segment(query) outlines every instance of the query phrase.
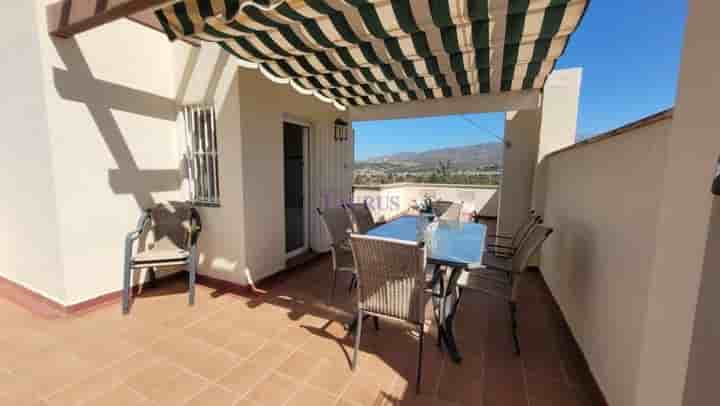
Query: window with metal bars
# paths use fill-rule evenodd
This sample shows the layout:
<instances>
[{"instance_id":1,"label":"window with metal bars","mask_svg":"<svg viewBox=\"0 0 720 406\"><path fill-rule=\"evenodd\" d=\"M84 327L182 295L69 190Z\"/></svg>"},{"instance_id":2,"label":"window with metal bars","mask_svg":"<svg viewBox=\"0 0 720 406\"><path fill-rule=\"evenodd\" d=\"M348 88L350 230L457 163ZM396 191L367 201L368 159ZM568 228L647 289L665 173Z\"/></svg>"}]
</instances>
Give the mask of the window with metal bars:
<instances>
[{"instance_id":1,"label":"window with metal bars","mask_svg":"<svg viewBox=\"0 0 720 406\"><path fill-rule=\"evenodd\" d=\"M220 203L217 138L215 108L209 105L186 105L183 110L186 126L186 156L189 184L190 203L198 206L219 207Z\"/></svg>"}]
</instances>

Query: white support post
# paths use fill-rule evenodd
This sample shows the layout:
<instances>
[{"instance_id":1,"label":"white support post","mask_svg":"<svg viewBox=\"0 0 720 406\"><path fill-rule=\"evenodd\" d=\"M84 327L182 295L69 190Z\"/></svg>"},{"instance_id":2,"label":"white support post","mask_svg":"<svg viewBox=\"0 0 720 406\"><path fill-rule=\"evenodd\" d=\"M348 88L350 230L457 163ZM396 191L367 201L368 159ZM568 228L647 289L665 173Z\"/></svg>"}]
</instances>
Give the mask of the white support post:
<instances>
[{"instance_id":1,"label":"white support post","mask_svg":"<svg viewBox=\"0 0 720 406\"><path fill-rule=\"evenodd\" d=\"M498 219L498 229L501 234L512 234L518 229L530 210L535 169L537 160L540 137L541 110L528 110L524 111L515 111L506 113L505 126L505 139L506 143L503 158L503 175L500 190L500 201Z\"/></svg>"},{"instance_id":2,"label":"white support post","mask_svg":"<svg viewBox=\"0 0 720 406\"><path fill-rule=\"evenodd\" d=\"M580 85L582 72L580 68L556 70L549 77L544 88L541 109L510 112L506 114L505 127L505 138L507 142L504 154L503 178L500 192L499 231L504 234L512 234L519 227L531 208L542 211L542 208L533 207L533 191L543 184L535 178L536 166L547 154L571 145L575 143L576 135Z\"/></svg>"}]
</instances>

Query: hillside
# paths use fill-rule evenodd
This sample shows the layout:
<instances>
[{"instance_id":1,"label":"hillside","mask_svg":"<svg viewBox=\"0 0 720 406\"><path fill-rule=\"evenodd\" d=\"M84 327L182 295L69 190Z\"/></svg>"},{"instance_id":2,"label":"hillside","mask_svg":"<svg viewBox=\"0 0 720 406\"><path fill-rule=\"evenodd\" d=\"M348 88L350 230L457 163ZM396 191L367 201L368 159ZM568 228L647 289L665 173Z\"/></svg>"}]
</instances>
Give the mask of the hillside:
<instances>
[{"instance_id":1,"label":"hillside","mask_svg":"<svg viewBox=\"0 0 720 406\"><path fill-rule=\"evenodd\" d=\"M438 167L439 162L450 161L452 168L456 170L475 170L492 166L500 167L502 163L503 145L499 143L484 143L469 146L436 149L420 152L404 152L371 158L367 160L356 162L356 169L373 169L394 172L420 172L432 170Z\"/></svg>"}]
</instances>

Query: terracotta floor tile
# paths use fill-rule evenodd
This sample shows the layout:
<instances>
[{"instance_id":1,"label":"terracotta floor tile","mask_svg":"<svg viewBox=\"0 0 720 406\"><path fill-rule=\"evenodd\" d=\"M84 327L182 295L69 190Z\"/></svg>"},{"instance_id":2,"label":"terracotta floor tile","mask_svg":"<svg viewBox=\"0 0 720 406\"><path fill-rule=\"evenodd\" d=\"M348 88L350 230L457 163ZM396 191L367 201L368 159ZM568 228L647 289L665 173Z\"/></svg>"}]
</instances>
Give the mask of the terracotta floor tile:
<instances>
[{"instance_id":1,"label":"terracotta floor tile","mask_svg":"<svg viewBox=\"0 0 720 406\"><path fill-rule=\"evenodd\" d=\"M505 363L499 362L488 365L484 370L483 391L482 402L483 406L528 406L528 400L522 364L520 360Z\"/></svg>"},{"instance_id":2,"label":"terracotta floor tile","mask_svg":"<svg viewBox=\"0 0 720 406\"><path fill-rule=\"evenodd\" d=\"M184 356L171 359L176 363L201 376L211 381L215 381L222 376L226 375L231 369L240 363L240 359L234 354L221 349L210 352L204 352L186 353L182 355Z\"/></svg>"},{"instance_id":3,"label":"terracotta floor tile","mask_svg":"<svg viewBox=\"0 0 720 406\"><path fill-rule=\"evenodd\" d=\"M254 387L259 381L270 373L273 369L271 366L248 360L242 362L230 371L227 375L220 379L218 383L222 386L239 395L243 395Z\"/></svg>"},{"instance_id":4,"label":"terracotta floor tile","mask_svg":"<svg viewBox=\"0 0 720 406\"><path fill-rule=\"evenodd\" d=\"M482 358L467 356L464 357L460 365L450 362L445 363L440 380L437 396L439 399L460 404L472 404L483 398L483 380L484 366Z\"/></svg>"},{"instance_id":5,"label":"terracotta floor tile","mask_svg":"<svg viewBox=\"0 0 720 406\"><path fill-rule=\"evenodd\" d=\"M29 376L22 376L12 372L4 370L0 370L0 394L4 394L8 397L18 398L21 397L30 397L34 394L35 388L33 381Z\"/></svg>"},{"instance_id":6,"label":"terracotta floor tile","mask_svg":"<svg viewBox=\"0 0 720 406\"><path fill-rule=\"evenodd\" d=\"M406 327L382 320L380 332L373 329L371 322L363 332L358 370L352 373L349 362L353 351L353 337L343 328L352 317L355 297L339 287L333 306L326 305L329 260L325 257L261 284L267 294L240 296L198 286L196 307L187 307L186 281L178 280L147 290L137 297L129 315L122 315L117 303L66 318L40 319L0 297L0 405L27 406L76 406L124 404L150 406L180 406L184 403L244 406L271 406L275 404L326 404L352 406L455 406L468 405L497 406L596 405L601 397L540 275L531 272L519 292L521 356L514 355L506 302L473 292L466 292L456 320L456 334L464 362L455 365L434 345L435 325L427 322L421 396L414 395L417 337Z\"/></svg>"},{"instance_id":7,"label":"terracotta floor tile","mask_svg":"<svg viewBox=\"0 0 720 406\"><path fill-rule=\"evenodd\" d=\"M166 321L162 323L163 327L170 329L179 329L186 328L210 317L218 312L220 310L215 306L211 306L207 305L203 306L198 306L196 302L196 306L189 307L184 311L172 318L167 319Z\"/></svg>"},{"instance_id":8,"label":"terracotta floor tile","mask_svg":"<svg viewBox=\"0 0 720 406\"><path fill-rule=\"evenodd\" d=\"M121 385L97 398L86 403L88 406L92 405L103 406L135 406L150 405L150 400L131 388L125 385Z\"/></svg>"},{"instance_id":9,"label":"terracotta floor tile","mask_svg":"<svg viewBox=\"0 0 720 406\"><path fill-rule=\"evenodd\" d=\"M389 391L383 390L379 384L362 380L352 380L349 386L342 394L341 398L361 406L372 406L381 405L387 403L388 399L392 399L392 395Z\"/></svg>"},{"instance_id":10,"label":"terracotta floor tile","mask_svg":"<svg viewBox=\"0 0 720 406\"><path fill-rule=\"evenodd\" d=\"M247 396L248 399L258 402L265 406L281 406L285 404L299 387L299 384L293 379L276 374L272 374L260 382Z\"/></svg>"},{"instance_id":11,"label":"terracotta floor tile","mask_svg":"<svg viewBox=\"0 0 720 406\"><path fill-rule=\"evenodd\" d=\"M566 383L535 377L535 379L528 377L528 394L530 406L583 406L587 405L581 395Z\"/></svg>"},{"instance_id":12,"label":"terracotta floor tile","mask_svg":"<svg viewBox=\"0 0 720 406\"><path fill-rule=\"evenodd\" d=\"M275 342L269 342L261 348L248 359L251 361L265 365L275 369L289 358L294 348Z\"/></svg>"},{"instance_id":13,"label":"terracotta floor tile","mask_svg":"<svg viewBox=\"0 0 720 406\"><path fill-rule=\"evenodd\" d=\"M412 393L399 399L390 399L382 406L459 406L459 404L445 401L424 394L418 395ZM480 401L476 400L469 405L473 406L481 406L484 404Z\"/></svg>"},{"instance_id":14,"label":"terracotta floor tile","mask_svg":"<svg viewBox=\"0 0 720 406\"><path fill-rule=\"evenodd\" d=\"M315 370L321 367L324 363L329 362L322 358L302 351L298 351L294 353L277 368L278 372L296 379L299 381L304 381L310 378Z\"/></svg>"},{"instance_id":15,"label":"terracotta floor tile","mask_svg":"<svg viewBox=\"0 0 720 406\"><path fill-rule=\"evenodd\" d=\"M161 362L160 357L148 352L140 352L114 364L90 376L55 394L46 400L49 406L60 406L69 405L78 406L89 400L96 398L116 387L127 380L132 376L152 366Z\"/></svg>"},{"instance_id":16,"label":"terracotta floor tile","mask_svg":"<svg viewBox=\"0 0 720 406\"><path fill-rule=\"evenodd\" d=\"M308 382L310 386L315 386L331 393L340 394L347 386L353 377L353 373L348 365L340 365L337 363L328 362L323 364L312 373Z\"/></svg>"},{"instance_id":17,"label":"terracotta floor tile","mask_svg":"<svg viewBox=\"0 0 720 406\"><path fill-rule=\"evenodd\" d=\"M238 333L233 334L223 348L233 353L237 356L243 358L247 358L251 356L255 353L268 342L268 339L251 333L238 332Z\"/></svg>"},{"instance_id":18,"label":"terracotta floor tile","mask_svg":"<svg viewBox=\"0 0 720 406\"><path fill-rule=\"evenodd\" d=\"M234 321L232 320L220 317L212 317L200 321L187 328L185 331L188 336L207 342L209 344L221 347L227 343L236 327Z\"/></svg>"},{"instance_id":19,"label":"terracotta floor tile","mask_svg":"<svg viewBox=\"0 0 720 406\"><path fill-rule=\"evenodd\" d=\"M180 404L199 392L208 385L207 381L166 362L161 362L145 369L130 377L127 384L139 393L155 402L162 403L171 403Z\"/></svg>"},{"instance_id":20,"label":"terracotta floor tile","mask_svg":"<svg viewBox=\"0 0 720 406\"><path fill-rule=\"evenodd\" d=\"M90 375L97 370L97 366L89 362L83 360L70 352L58 347L50 350L37 354L32 357L19 361L12 366L13 372L20 376L30 377L34 383L36 388L35 393L40 398L51 395L61 389Z\"/></svg>"},{"instance_id":21,"label":"terracotta floor tile","mask_svg":"<svg viewBox=\"0 0 720 406\"><path fill-rule=\"evenodd\" d=\"M321 390L309 387L305 387L292 397L287 404L289 406L333 406L337 404L338 400L337 396Z\"/></svg>"},{"instance_id":22,"label":"terracotta floor tile","mask_svg":"<svg viewBox=\"0 0 720 406\"><path fill-rule=\"evenodd\" d=\"M165 384L177 375L179 375L182 370L166 361L161 361L134 373L126 380L126 383L142 393L150 391L153 387L160 386Z\"/></svg>"},{"instance_id":23,"label":"terracotta floor tile","mask_svg":"<svg viewBox=\"0 0 720 406\"><path fill-rule=\"evenodd\" d=\"M80 358L95 365L102 366L107 364L127 357L127 355L143 349L137 345L121 338L99 337L83 337L81 338L76 338L67 342L63 343L63 347L75 354Z\"/></svg>"},{"instance_id":24,"label":"terracotta floor tile","mask_svg":"<svg viewBox=\"0 0 720 406\"><path fill-rule=\"evenodd\" d=\"M137 382L131 385L135 389L141 394L154 402L165 405L179 405L188 400L208 386L208 382L197 376L181 370L178 374L170 375L166 376L150 385L138 385Z\"/></svg>"},{"instance_id":25,"label":"terracotta floor tile","mask_svg":"<svg viewBox=\"0 0 720 406\"><path fill-rule=\"evenodd\" d=\"M207 388L192 398L192 400L183 406L233 406L237 399L237 395L221 387L215 385Z\"/></svg>"},{"instance_id":26,"label":"terracotta floor tile","mask_svg":"<svg viewBox=\"0 0 720 406\"><path fill-rule=\"evenodd\" d=\"M278 342L291 347L296 348L300 347L307 342L310 338L310 333L305 326L300 326L296 325L292 325L285 329L281 330L276 336L272 337L272 341Z\"/></svg>"},{"instance_id":27,"label":"terracotta floor tile","mask_svg":"<svg viewBox=\"0 0 720 406\"><path fill-rule=\"evenodd\" d=\"M25 406L48 406L45 402L39 399L34 398L30 397L12 397L5 394L0 393L0 405Z\"/></svg>"}]
</instances>

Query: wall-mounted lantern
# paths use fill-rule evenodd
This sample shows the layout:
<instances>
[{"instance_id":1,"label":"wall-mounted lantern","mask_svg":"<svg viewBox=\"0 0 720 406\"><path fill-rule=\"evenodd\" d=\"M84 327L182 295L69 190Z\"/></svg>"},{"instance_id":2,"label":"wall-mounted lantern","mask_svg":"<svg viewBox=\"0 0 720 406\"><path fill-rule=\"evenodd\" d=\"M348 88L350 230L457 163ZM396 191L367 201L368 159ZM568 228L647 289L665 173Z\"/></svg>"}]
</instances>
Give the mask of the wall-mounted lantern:
<instances>
[{"instance_id":1,"label":"wall-mounted lantern","mask_svg":"<svg viewBox=\"0 0 720 406\"><path fill-rule=\"evenodd\" d=\"M349 140L349 124L345 121L340 119L336 119L334 123L334 140L337 142L343 142Z\"/></svg>"}]
</instances>

